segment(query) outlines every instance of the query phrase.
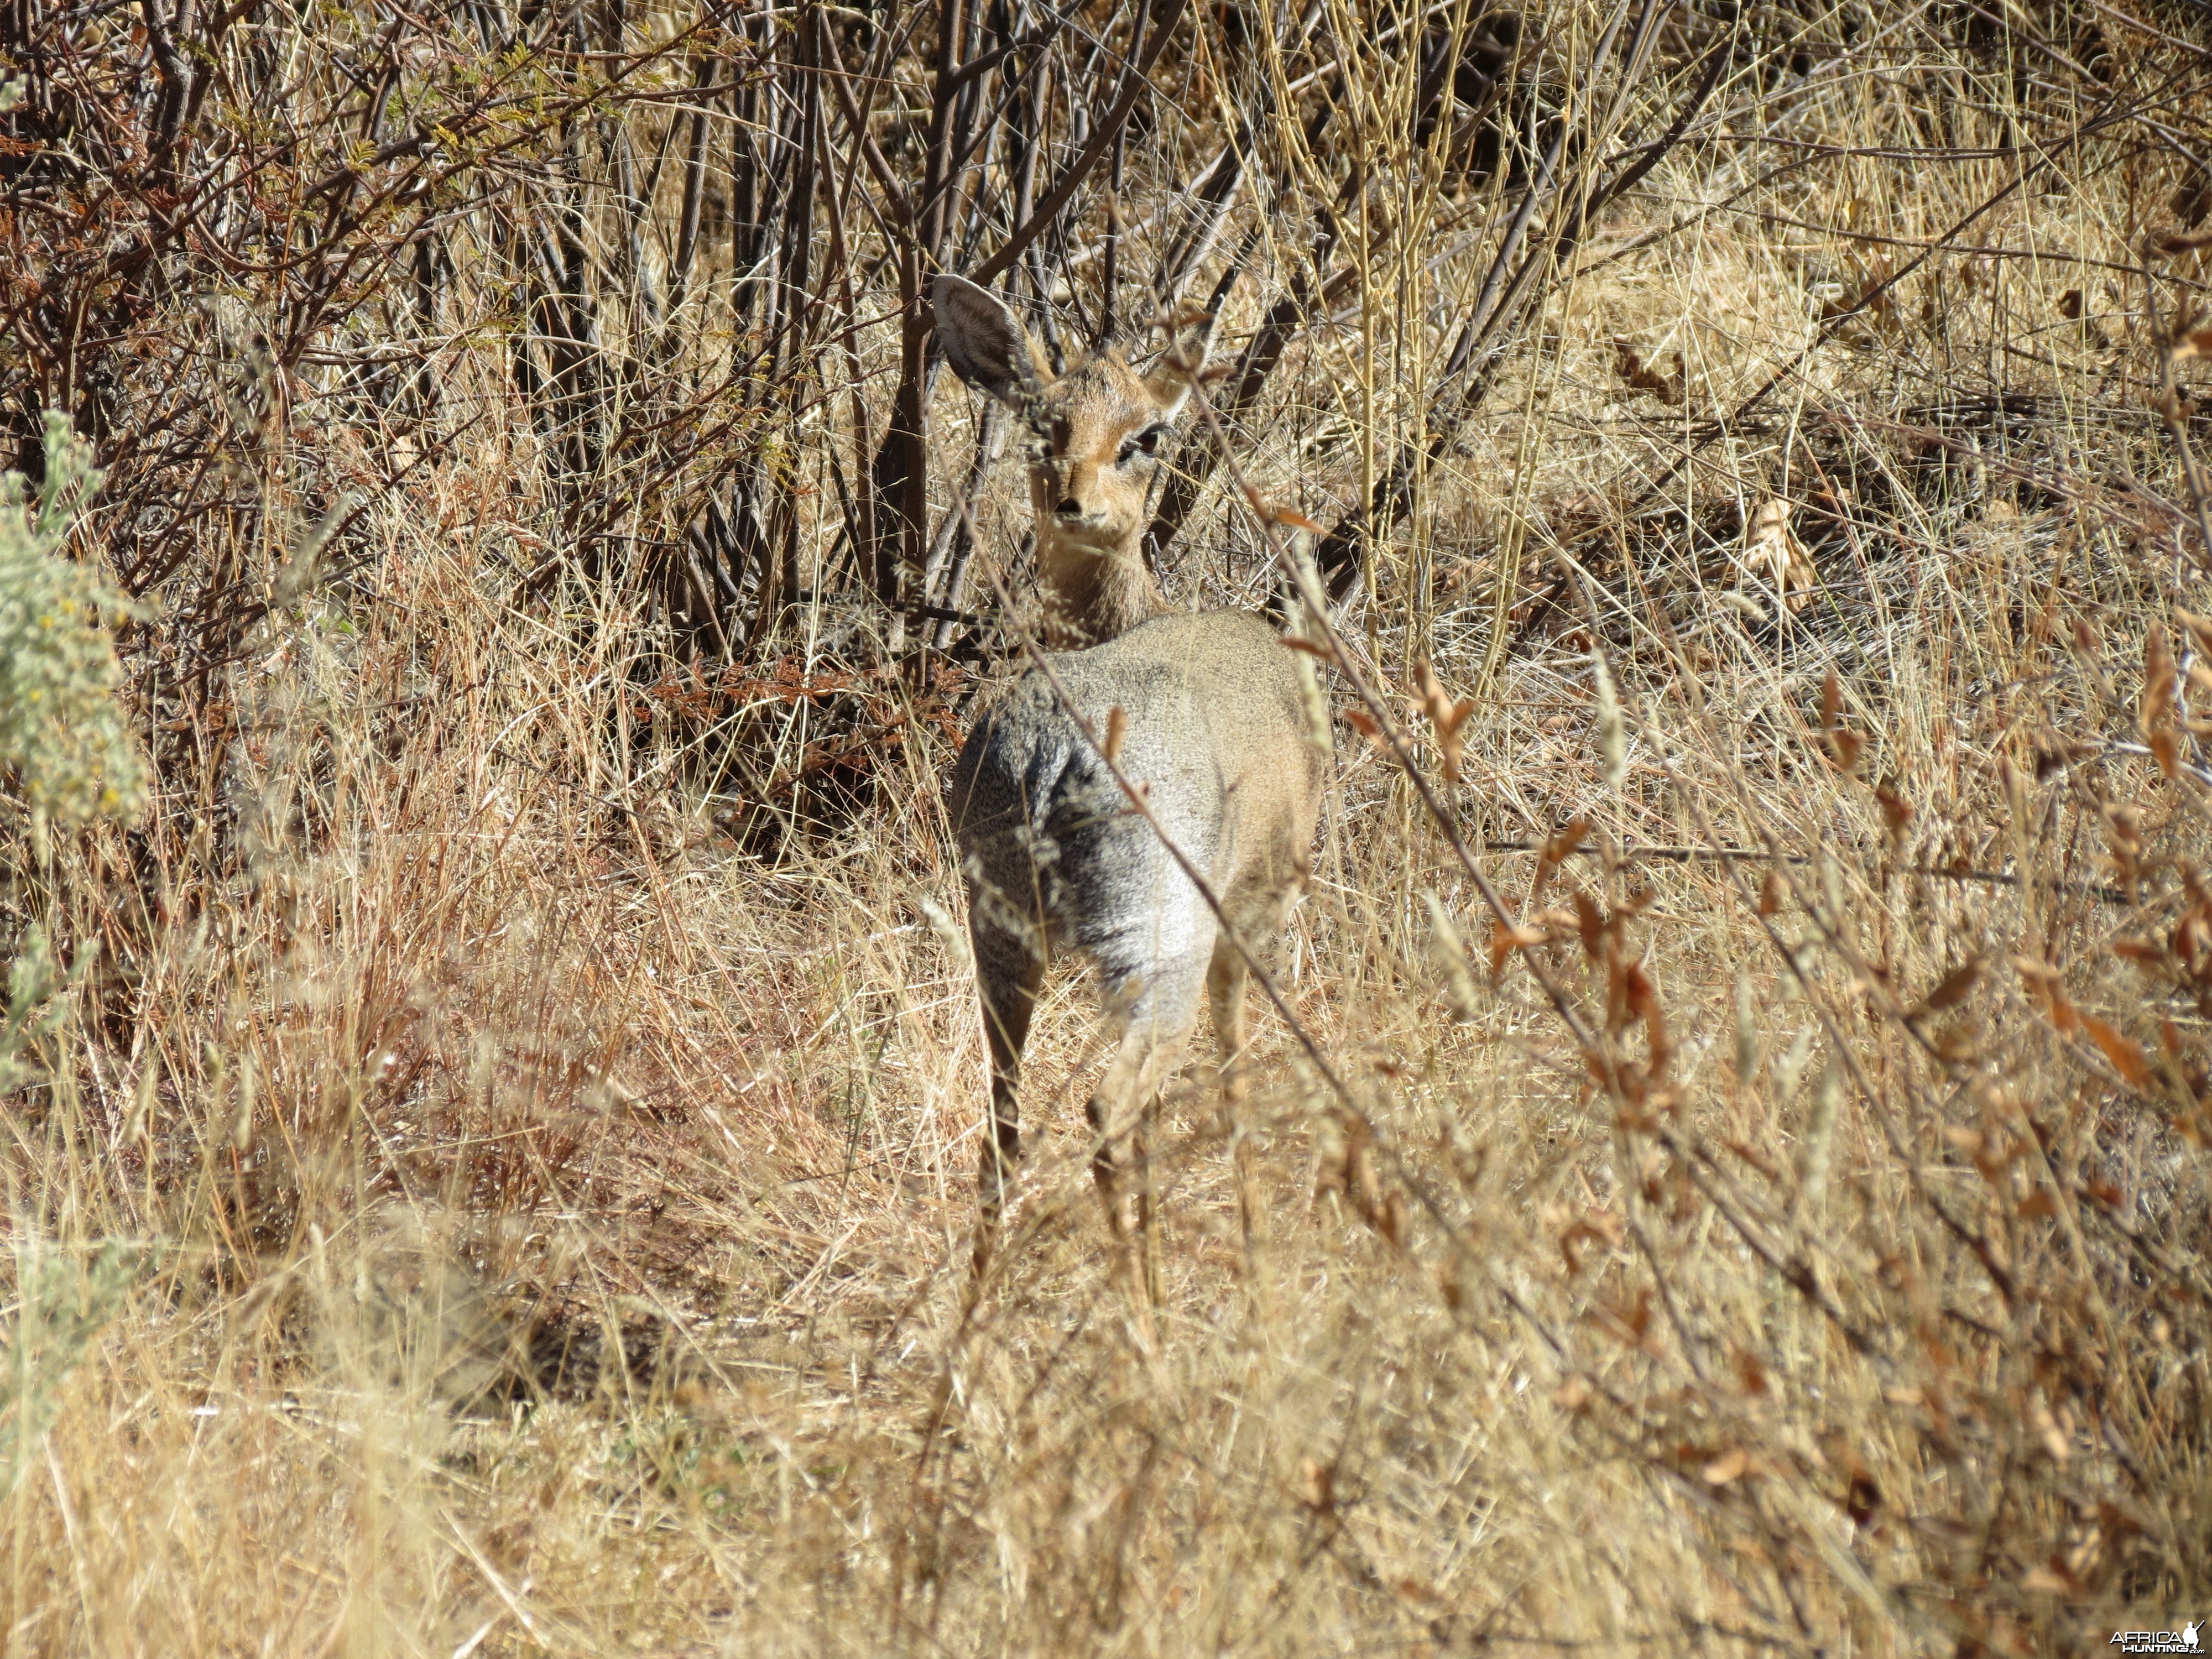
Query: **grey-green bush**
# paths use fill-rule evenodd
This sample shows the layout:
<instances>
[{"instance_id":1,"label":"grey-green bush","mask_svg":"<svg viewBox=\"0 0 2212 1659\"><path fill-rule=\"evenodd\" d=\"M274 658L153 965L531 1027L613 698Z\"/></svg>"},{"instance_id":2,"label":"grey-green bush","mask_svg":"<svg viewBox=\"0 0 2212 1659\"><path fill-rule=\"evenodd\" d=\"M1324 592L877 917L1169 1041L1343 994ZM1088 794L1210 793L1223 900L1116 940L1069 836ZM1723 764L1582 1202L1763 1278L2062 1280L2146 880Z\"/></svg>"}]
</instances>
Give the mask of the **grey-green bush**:
<instances>
[{"instance_id":1,"label":"grey-green bush","mask_svg":"<svg viewBox=\"0 0 2212 1659\"><path fill-rule=\"evenodd\" d=\"M46 477L35 491L20 473L0 474L0 766L12 771L34 823L77 824L96 816L133 817L143 796L143 770L114 692L121 675L112 638L101 621L101 611L128 611L128 602L64 550L68 537L100 482L87 447L74 436L66 416L50 411L46 419Z\"/></svg>"}]
</instances>

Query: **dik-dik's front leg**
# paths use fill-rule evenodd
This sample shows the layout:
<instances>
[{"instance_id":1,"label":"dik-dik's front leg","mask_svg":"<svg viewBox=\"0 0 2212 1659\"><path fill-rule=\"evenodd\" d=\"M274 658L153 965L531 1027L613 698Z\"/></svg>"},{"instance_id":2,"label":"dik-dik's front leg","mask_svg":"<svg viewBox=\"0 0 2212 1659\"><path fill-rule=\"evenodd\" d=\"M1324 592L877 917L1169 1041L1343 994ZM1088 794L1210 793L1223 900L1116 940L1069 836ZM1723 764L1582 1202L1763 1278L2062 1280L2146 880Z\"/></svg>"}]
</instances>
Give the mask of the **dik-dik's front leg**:
<instances>
[{"instance_id":1,"label":"dik-dik's front leg","mask_svg":"<svg viewBox=\"0 0 2212 1659\"><path fill-rule=\"evenodd\" d=\"M1285 842L1259 879L1236 895L1231 902L1230 927L1216 941L1206 975L1206 987L1219 1049L1218 1075L1222 1095L1223 1127L1231 1146L1247 1263L1266 1235L1267 1211L1260 1188L1257 1163L1258 1140L1245 1109L1248 1031L1246 1021L1246 995L1254 952L1263 972L1273 972L1285 923L1305 882L1304 860L1294 842Z\"/></svg>"},{"instance_id":2,"label":"dik-dik's front leg","mask_svg":"<svg viewBox=\"0 0 2212 1659\"><path fill-rule=\"evenodd\" d=\"M1176 1064L1196 1016L1207 957L1193 952L1146 963L1141 973L1125 973L1110 978L1105 1000L1109 1021L1118 1034L1115 1052L1086 1109L1094 1133L1093 1172L1133 1295L1139 1302L1140 1330L1149 1327L1149 1308L1161 1301L1157 1267L1149 1238L1151 1178L1146 1134L1163 1080Z\"/></svg>"},{"instance_id":3,"label":"dik-dik's front leg","mask_svg":"<svg viewBox=\"0 0 2212 1659\"><path fill-rule=\"evenodd\" d=\"M1161 1302L1161 1291L1150 1235L1152 1182L1146 1133L1160 1085L1180 1054L1182 1035L1166 1036L1147 1024L1133 1023L1127 1028L1085 1109L1095 1137L1091 1167L1121 1271L1137 1310L1140 1333L1150 1341L1150 1309Z\"/></svg>"},{"instance_id":4,"label":"dik-dik's front leg","mask_svg":"<svg viewBox=\"0 0 2212 1659\"><path fill-rule=\"evenodd\" d=\"M991 1065L991 1112L981 1138L979 1173L979 1224L975 1251L979 1267L986 1256L1019 1154L1018 1087L1023 1053L1045 965L1041 954L1026 940L971 921L970 935Z\"/></svg>"}]
</instances>

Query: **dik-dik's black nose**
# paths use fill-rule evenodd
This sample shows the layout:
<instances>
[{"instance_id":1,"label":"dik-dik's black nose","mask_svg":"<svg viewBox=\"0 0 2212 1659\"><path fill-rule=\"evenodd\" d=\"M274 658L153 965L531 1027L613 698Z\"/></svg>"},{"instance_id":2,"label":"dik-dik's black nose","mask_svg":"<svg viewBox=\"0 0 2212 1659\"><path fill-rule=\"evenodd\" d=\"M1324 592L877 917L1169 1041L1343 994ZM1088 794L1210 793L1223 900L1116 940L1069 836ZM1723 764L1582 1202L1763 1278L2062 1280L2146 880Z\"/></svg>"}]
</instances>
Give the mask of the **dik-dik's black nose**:
<instances>
[{"instance_id":1,"label":"dik-dik's black nose","mask_svg":"<svg viewBox=\"0 0 2212 1659\"><path fill-rule=\"evenodd\" d=\"M1084 510L1080 503L1073 496L1064 496L1058 503L1055 510L1058 516L1066 519L1079 519L1085 516Z\"/></svg>"}]
</instances>

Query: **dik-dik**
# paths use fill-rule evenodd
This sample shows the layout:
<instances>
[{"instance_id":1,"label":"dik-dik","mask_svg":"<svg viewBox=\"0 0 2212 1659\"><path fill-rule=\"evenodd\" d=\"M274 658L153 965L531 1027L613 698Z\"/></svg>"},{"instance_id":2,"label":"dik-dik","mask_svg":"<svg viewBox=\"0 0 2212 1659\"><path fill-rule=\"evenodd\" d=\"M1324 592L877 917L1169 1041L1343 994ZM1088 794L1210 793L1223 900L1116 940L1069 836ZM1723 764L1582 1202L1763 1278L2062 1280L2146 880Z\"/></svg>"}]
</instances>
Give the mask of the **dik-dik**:
<instances>
[{"instance_id":1,"label":"dik-dik","mask_svg":"<svg viewBox=\"0 0 2212 1659\"><path fill-rule=\"evenodd\" d=\"M1129 1215L1128 1165L1142 1154L1142 1123L1195 1023L1201 988L1211 1000L1225 1095L1236 1101L1248 964L1163 838L1200 872L1238 940L1258 954L1272 946L1304 882L1328 758L1312 736L1298 667L1273 627L1249 613L1174 611L1139 556L1162 448L1188 398L1195 367L1174 351L1142 373L1115 348L1100 351L1055 378L1023 325L988 291L953 276L934 283L935 324L950 364L966 382L1011 405L1032 436L1030 473L1049 672L1033 665L982 718L960 752L949 801L969 892L970 933L992 1066L992 1121L982 1147L980 1201L987 1238L1019 1149L1018 1090L1021 1058L1041 981L1054 952L1075 951L1095 967L1115 1052L1088 1104L1096 1179L1118 1245L1149 1221L1146 1200ZM1118 767L1143 794L1157 827L1133 809L1100 750L1119 731ZM1240 1145L1239 1189L1248 1236L1256 1222Z\"/></svg>"}]
</instances>

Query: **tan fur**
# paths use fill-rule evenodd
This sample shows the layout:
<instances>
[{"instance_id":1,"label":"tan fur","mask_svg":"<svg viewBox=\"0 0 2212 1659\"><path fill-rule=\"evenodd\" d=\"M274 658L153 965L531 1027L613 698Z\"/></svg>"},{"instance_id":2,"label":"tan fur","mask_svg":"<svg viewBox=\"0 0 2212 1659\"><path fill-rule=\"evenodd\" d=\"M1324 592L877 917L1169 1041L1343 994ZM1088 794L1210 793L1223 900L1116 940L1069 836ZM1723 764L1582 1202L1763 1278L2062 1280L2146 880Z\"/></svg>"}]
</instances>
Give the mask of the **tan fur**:
<instances>
[{"instance_id":1,"label":"tan fur","mask_svg":"<svg viewBox=\"0 0 2212 1659\"><path fill-rule=\"evenodd\" d=\"M984 714L962 750L950 797L969 890L970 932L993 1063L993 1126L981 1154L982 1249L1018 1147L1017 1086L1030 1014L1050 956L1072 950L1095 965L1116 1049L1089 1103L1096 1176L1115 1236L1126 1245L1146 1226L1147 1200L1129 1214L1127 1181L1159 1084L1176 1064L1204 996L1210 1000L1221 1048L1220 1077L1234 1111L1249 965L1230 935L1264 959L1303 884L1328 758L1310 738L1297 665L1270 624L1244 612L1183 613L1170 607L1139 555L1158 465L1139 441L1165 429L1183 404L1188 378L1172 363L1140 375L1118 351L1102 352L1052 380L1022 328L988 293L949 276L936 284L938 329L955 371L1020 412L1034 436L1030 482L1051 655ZM1158 830L1134 811L1094 741L1119 728L1119 770L1143 792ZM1242 1135L1237 1136L1239 1184L1249 1236L1260 1221ZM1165 836L1200 872L1224 913L1229 932L1163 843Z\"/></svg>"}]
</instances>

